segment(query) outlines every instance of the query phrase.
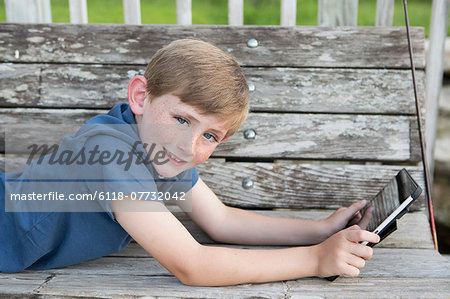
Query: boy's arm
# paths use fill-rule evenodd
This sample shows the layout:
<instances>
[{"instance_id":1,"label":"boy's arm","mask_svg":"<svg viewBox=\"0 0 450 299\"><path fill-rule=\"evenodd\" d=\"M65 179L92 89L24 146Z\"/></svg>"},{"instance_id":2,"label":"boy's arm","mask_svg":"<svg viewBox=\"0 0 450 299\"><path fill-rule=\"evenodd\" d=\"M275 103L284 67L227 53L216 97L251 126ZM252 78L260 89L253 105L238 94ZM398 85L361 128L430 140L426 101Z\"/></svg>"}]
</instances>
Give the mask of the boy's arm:
<instances>
[{"instance_id":1,"label":"boy's arm","mask_svg":"<svg viewBox=\"0 0 450 299\"><path fill-rule=\"evenodd\" d=\"M251 245L303 245L316 244L321 242L336 232L344 228L351 217L362 207L361 202L353 204L350 208L341 208L330 218L335 221L318 221L284 218L274 217L257 214L252 212L224 205L217 197L211 189L199 178L198 182L194 186L191 191L192 205L192 212L187 213L195 223L207 233L211 238L217 242ZM187 207L182 206L187 203L178 202L183 210L187 211ZM341 224L335 225L340 227L333 227L332 222L341 222Z\"/></svg>"},{"instance_id":2,"label":"boy's arm","mask_svg":"<svg viewBox=\"0 0 450 299\"><path fill-rule=\"evenodd\" d=\"M378 237L371 233L355 228L342 231L318 246L268 250L253 250L226 248L201 245L193 238L179 221L160 202L142 201L133 201L126 197L121 201L116 201L111 203L114 215L120 224L139 244L182 282L189 285L215 286L254 282L263 282L294 279L302 277L313 276L348 275L355 276L359 273L358 269L364 266L364 260L370 258L372 254L371 247L355 243L361 241L376 242ZM332 255L332 259L324 259L325 255ZM138 210L143 212L126 212L124 211ZM154 212L146 212L150 209Z\"/></svg>"}]
</instances>

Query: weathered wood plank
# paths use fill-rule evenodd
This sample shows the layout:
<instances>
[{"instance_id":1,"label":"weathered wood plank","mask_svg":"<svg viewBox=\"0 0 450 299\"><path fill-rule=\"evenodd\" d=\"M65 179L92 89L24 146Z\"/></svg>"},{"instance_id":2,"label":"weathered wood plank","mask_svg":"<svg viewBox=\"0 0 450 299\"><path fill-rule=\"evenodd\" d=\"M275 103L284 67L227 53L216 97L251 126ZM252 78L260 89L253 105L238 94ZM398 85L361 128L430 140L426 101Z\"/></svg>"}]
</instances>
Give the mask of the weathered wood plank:
<instances>
[{"instance_id":1,"label":"weathered wood plank","mask_svg":"<svg viewBox=\"0 0 450 299\"><path fill-rule=\"evenodd\" d=\"M431 279L415 278L370 278L363 277L359 278L340 278L327 286L319 279L311 279L305 280L287 281L286 284L289 289L289 295L293 298L315 297L318 298L339 298L343 297L348 298L442 298L448 298L450 291L449 282L449 278L435 278Z\"/></svg>"},{"instance_id":2,"label":"weathered wood plank","mask_svg":"<svg viewBox=\"0 0 450 299\"><path fill-rule=\"evenodd\" d=\"M317 278L309 278L279 282L259 284L245 284L228 287L191 287L183 285L173 276L157 267L158 262L150 258L141 258L135 259L107 257L87 262L74 266L61 269L48 270L36 272L24 271L25 274L46 273L51 274L50 278L39 290L39 295L71 296L75 293L79 296L103 297L108 296L159 296L232 298L246 296L261 296L265 298L302 296L309 295L320 296L324 298L333 297L340 294L351 297L365 297L378 298L386 296L404 296L409 294L415 297L430 297L445 298L450 292L450 279L449 262L433 250L421 250L381 249L375 248L373 258L367 262L359 278L349 278L341 277L333 283ZM19 293L13 288L8 290L8 294ZM24 274L11 274L0 274L7 277ZM419 264L421 271L416 271Z\"/></svg>"},{"instance_id":3,"label":"weathered wood plank","mask_svg":"<svg viewBox=\"0 0 450 299\"><path fill-rule=\"evenodd\" d=\"M341 297L352 298L375 298L410 297L419 298L448 298L449 290L448 278L425 279L419 278L343 278L331 283L319 278L302 279L284 282L257 284L245 284L228 287L191 287L183 285L174 277L161 277L112 275L97 276L93 275L77 276L56 275L39 294L47 296L54 295L62 297L68 297L72 295L94 297L130 297L147 296L153 298L258 298L331 298Z\"/></svg>"},{"instance_id":4,"label":"weathered wood plank","mask_svg":"<svg viewBox=\"0 0 450 299\"><path fill-rule=\"evenodd\" d=\"M43 284L49 279L55 275L43 272L37 272L23 271L25 272L9 274L0 272L0 298L24 298L33 297Z\"/></svg>"},{"instance_id":5,"label":"weathered wood plank","mask_svg":"<svg viewBox=\"0 0 450 299\"><path fill-rule=\"evenodd\" d=\"M41 101L40 89L41 85L40 83L41 71L42 65L12 64L0 64L0 106L18 107L23 106L37 106Z\"/></svg>"},{"instance_id":6,"label":"weathered wood plank","mask_svg":"<svg viewBox=\"0 0 450 299\"><path fill-rule=\"evenodd\" d=\"M215 152L215 156L228 157L295 158L308 159L361 160L388 161L418 161L416 154L411 154L410 150L417 152L417 148L410 148L411 140L415 135L409 133L412 129L408 123L411 118L406 116L400 116L321 114L286 114L252 113L237 133L217 148ZM256 138L248 140L244 138L243 133L248 129L253 129L256 133Z\"/></svg>"},{"instance_id":7,"label":"weathered wood plank","mask_svg":"<svg viewBox=\"0 0 450 299\"><path fill-rule=\"evenodd\" d=\"M256 89L251 94L251 111L359 113L386 114L415 114L414 99L410 71L404 70L370 69L332 69L312 68L306 69L284 68L243 68L248 82L254 84ZM127 88L129 80L137 74L143 75L144 67L100 65L57 65L1 64L0 86L4 86L0 93L0 106L7 107L109 108L115 104L127 100ZM417 71L417 78L420 97L424 99L424 71ZM99 80L105 81L100 85Z\"/></svg>"},{"instance_id":8,"label":"weathered wood plank","mask_svg":"<svg viewBox=\"0 0 450 299\"><path fill-rule=\"evenodd\" d=\"M198 167L199 173L208 185L214 190L221 200L230 205L251 208L288 208L308 209L321 208L337 208L350 205L354 201L373 198L381 189L403 166L326 164L305 164L288 161L273 163L218 163L213 160L209 160ZM423 185L422 167L407 166L406 168L422 187ZM243 188L242 183L245 178L253 181L253 186L250 190ZM411 209L420 209L424 206L423 197L413 205Z\"/></svg>"},{"instance_id":9,"label":"weathered wood plank","mask_svg":"<svg viewBox=\"0 0 450 299\"><path fill-rule=\"evenodd\" d=\"M432 249L428 250L418 249L409 249L405 250L401 249L392 249L374 248L374 254L371 260L367 261L367 265L363 270L364 274L360 277L385 277L400 278L404 277L417 278L446 278L450 280L450 264L447 259L441 256L438 251ZM416 270L413 269L420 269L420 272Z\"/></svg>"},{"instance_id":10,"label":"weathered wood plank","mask_svg":"<svg viewBox=\"0 0 450 299\"><path fill-rule=\"evenodd\" d=\"M407 248L434 249L429 223L424 211L412 212L405 214L398 223L398 230L380 243L376 248ZM253 210L252 212L264 215L275 217L315 220L323 219L329 216L335 210L304 210L300 211L280 210L269 210L265 211L261 210ZM184 213L180 212L173 213L183 224L198 242L204 244L212 244L216 243L204 232ZM149 256L148 253L135 243L132 243L120 253L113 254L112 256L137 257L142 257ZM251 246L246 246L246 248L254 248ZM412 226L415 231L410 231Z\"/></svg>"},{"instance_id":11,"label":"weathered wood plank","mask_svg":"<svg viewBox=\"0 0 450 299\"><path fill-rule=\"evenodd\" d=\"M219 145L214 154L215 157L279 158L306 159L391 161L418 162L420 157L417 147L409 147L417 137L412 126L413 116L348 115L340 114L331 114L251 113L238 132L223 143ZM27 152L27 147L31 144L55 144L59 139L53 134L48 134L48 130L53 131L59 129L53 124L62 124L75 128L97 114L107 112L103 110L41 109L29 109L21 108L15 109L5 108L0 110L0 132L6 130L15 134L6 134L7 151L11 153L18 152ZM256 139L245 139L243 132L248 129L256 131ZM0 137L0 151L5 151L5 147ZM34 131L24 124L33 123Z\"/></svg>"},{"instance_id":12,"label":"weathered wood plank","mask_svg":"<svg viewBox=\"0 0 450 299\"><path fill-rule=\"evenodd\" d=\"M379 69L321 69L313 68L307 69L277 68L273 69L265 68L243 68L249 83L253 83L256 89L251 94L251 110L256 111L287 111L291 112L356 113L391 114L415 114L414 101L410 71ZM423 101L425 92L424 83L424 75L423 71L417 71L417 78L419 97Z\"/></svg>"},{"instance_id":13,"label":"weathered wood plank","mask_svg":"<svg viewBox=\"0 0 450 299\"><path fill-rule=\"evenodd\" d=\"M373 198L376 194L398 171L404 167L408 170L420 186L424 186L422 166L382 165L368 165L324 164L304 164L293 161L279 161L272 163L226 162L220 159L211 158L197 167L201 177L223 202L232 206L248 208L269 208L321 209L326 208L333 209L348 205L359 200ZM23 169L27 158L21 157L10 157L5 163L4 155L0 155L0 166L5 165L0 171L18 171ZM411 211L420 210L426 206L422 195L410 208ZM250 189L244 189L242 183L246 179L252 180L254 186Z\"/></svg>"},{"instance_id":14,"label":"weathered wood plank","mask_svg":"<svg viewBox=\"0 0 450 299\"><path fill-rule=\"evenodd\" d=\"M284 282L278 282L259 284L244 284L235 286L219 287L195 287L183 285L178 279L173 276L150 276L146 275L142 276L134 275L130 272L126 275L85 275L81 276L63 275L57 275L44 286L39 293L42 297L52 295L60 297L77 296L108 298L135 298L144 296L147 298L241 298L244 296L248 298L285 298L285 294L286 288Z\"/></svg>"},{"instance_id":15,"label":"weathered wood plank","mask_svg":"<svg viewBox=\"0 0 450 299\"><path fill-rule=\"evenodd\" d=\"M361 272L361 277L367 278L372 277L386 278L390 277L395 278L450 278L450 263L436 251L432 249L427 250L423 249L396 249L374 248L374 253L372 259L368 260L365 267ZM63 268L40 271L52 274L58 274L83 276L88 274L101 276L102 275L122 275L126 274L156 276L171 276L172 274L161 265L156 259L149 257L138 258L118 257L106 257L89 261L76 265ZM250 249L263 250L268 250L277 249L266 246L259 248L255 246ZM211 246L228 247L230 246L213 245ZM422 269L419 273L413 269ZM235 246L232 248L242 248L242 246Z\"/></svg>"},{"instance_id":16,"label":"weathered wood plank","mask_svg":"<svg viewBox=\"0 0 450 299\"><path fill-rule=\"evenodd\" d=\"M410 64L408 55L405 28L399 27L302 27L256 26L230 27L218 25L196 25L187 27L172 25L152 25L138 26L115 24L90 24L86 25L64 24L37 24L29 25L8 23L0 26L2 61L19 62L95 63L116 64L147 64L151 56L161 47L176 39L185 38L197 38L211 42L235 56L240 64L246 66L285 66L308 67L349 67L408 68ZM424 28L414 27L411 31L416 67L424 69ZM247 47L247 41L250 37L259 40L259 45L256 49Z\"/></svg>"}]
</instances>

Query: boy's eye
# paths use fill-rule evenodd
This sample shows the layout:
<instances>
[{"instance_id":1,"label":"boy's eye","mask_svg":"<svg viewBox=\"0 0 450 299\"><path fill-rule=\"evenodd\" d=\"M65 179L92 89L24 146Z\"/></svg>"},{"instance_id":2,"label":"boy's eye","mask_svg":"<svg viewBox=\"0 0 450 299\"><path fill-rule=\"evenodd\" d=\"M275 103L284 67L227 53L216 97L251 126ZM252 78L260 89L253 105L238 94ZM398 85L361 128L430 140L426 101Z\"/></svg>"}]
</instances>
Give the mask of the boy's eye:
<instances>
[{"instance_id":1,"label":"boy's eye","mask_svg":"<svg viewBox=\"0 0 450 299\"><path fill-rule=\"evenodd\" d=\"M204 134L204 135L206 139L213 141L217 141L217 139L214 135L207 133Z\"/></svg>"},{"instance_id":2,"label":"boy's eye","mask_svg":"<svg viewBox=\"0 0 450 299\"><path fill-rule=\"evenodd\" d=\"M188 124L187 120L183 119L185 118L179 117L175 117L176 120L181 124Z\"/></svg>"}]
</instances>

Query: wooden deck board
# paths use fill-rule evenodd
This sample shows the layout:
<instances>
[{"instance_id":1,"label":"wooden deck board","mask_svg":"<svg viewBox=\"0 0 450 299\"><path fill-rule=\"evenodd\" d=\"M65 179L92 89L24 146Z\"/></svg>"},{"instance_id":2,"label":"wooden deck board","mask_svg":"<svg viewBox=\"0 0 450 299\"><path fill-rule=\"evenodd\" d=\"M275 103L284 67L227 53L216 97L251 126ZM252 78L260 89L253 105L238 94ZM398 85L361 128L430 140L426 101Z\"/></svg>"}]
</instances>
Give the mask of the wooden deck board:
<instances>
[{"instance_id":1,"label":"wooden deck board","mask_svg":"<svg viewBox=\"0 0 450 299\"><path fill-rule=\"evenodd\" d=\"M409 249L387 248L379 248L375 247L372 259L366 262L366 266L361 271L360 277L367 277L386 278L390 277L403 278L450 278L450 262L433 249ZM110 256L98 259L81 263L81 264L60 269L56 269L41 271L49 274L80 275L94 274L97 275L123 275L127 274L136 275L167 276L171 275L159 262L150 256L144 257L125 257ZM211 246L238 248L262 250L270 250L282 247L264 246L248 246L236 245L232 246L215 244ZM419 265L421 272L415 271Z\"/></svg>"},{"instance_id":2,"label":"wooden deck board","mask_svg":"<svg viewBox=\"0 0 450 299\"><path fill-rule=\"evenodd\" d=\"M354 298L411 297L446 298L450 293L450 262L433 249L400 249L374 248L374 257L367 264L358 278L341 277L333 283L317 278L309 278L279 282L256 284L247 284L225 287L192 287L183 285L155 260L149 257L137 258L115 257L106 257L66 268L40 271L26 270L16 274L0 274L0 281L8 282L8 287L0 287L0 296L19 294L30 297L37 295L105 297L164 296L188 298L193 297L203 297L212 298L260 296L266 298L288 298L298 296L312 296L320 298L331 298L337 296L346 296ZM417 271L418 265L422 271Z\"/></svg>"},{"instance_id":3,"label":"wooden deck board","mask_svg":"<svg viewBox=\"0 0 450 299\"><path fill-rule=\"evenodd\" d=\"M47 273L41 272L23 272L12 274L0 273L0 298L12 298L33 297L36 292L42 284L44 284L47 279L53 275Z\"/></svg>"}]
</instances>

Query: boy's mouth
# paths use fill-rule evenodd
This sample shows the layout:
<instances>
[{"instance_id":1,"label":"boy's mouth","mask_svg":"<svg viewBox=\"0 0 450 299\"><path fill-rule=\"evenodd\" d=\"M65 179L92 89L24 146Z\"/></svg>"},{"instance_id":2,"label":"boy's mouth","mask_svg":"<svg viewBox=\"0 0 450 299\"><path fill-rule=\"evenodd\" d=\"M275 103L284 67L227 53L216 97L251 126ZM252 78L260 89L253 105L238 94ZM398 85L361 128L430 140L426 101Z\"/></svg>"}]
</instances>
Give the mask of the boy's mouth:
<instances>
[{"instance_id":1,"label":"boy's mouth","mask_svg":"<svg viewBox=\"0 0 450 299\"><path fill-rule=\"evenodd\" d=\"M164 147L163 148L163 149L168 158L173 162L178 165L181 165L186 163L186 161L182 159L181 159L177 156L170 152Z\"/></svg>"}]
</instances>

